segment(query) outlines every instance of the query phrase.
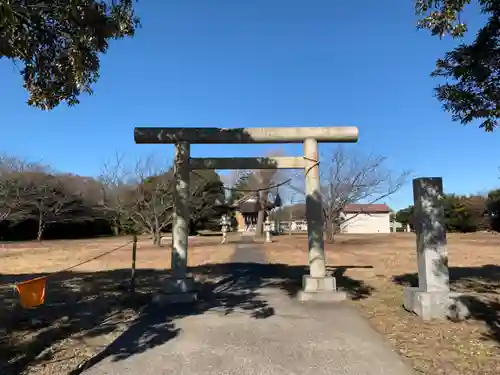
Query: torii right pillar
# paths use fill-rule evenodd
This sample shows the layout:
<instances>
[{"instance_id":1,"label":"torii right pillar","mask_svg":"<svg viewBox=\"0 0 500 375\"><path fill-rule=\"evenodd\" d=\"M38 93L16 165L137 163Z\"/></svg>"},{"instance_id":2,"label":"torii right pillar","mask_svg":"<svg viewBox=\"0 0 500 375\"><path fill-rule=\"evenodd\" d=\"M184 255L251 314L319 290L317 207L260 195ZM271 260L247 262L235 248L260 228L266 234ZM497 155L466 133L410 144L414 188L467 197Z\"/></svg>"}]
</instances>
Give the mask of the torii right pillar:
<instances>
[{"instance_id":1,"label":"torii right pillar","mask_svg":"<svg viewBox=\"0 0 500 375\"><path fill-rule=\"evenodd\" d=\"M334 276L326 276L326 263L324 247L324 223L319 168L319 153L317 140L313 138L305 138L303 145L304 145L306 201L306 215L308 226L308 247L309 275L303 275L303 288L298 295L298 299L303 302L307 301L330 302L346 300L347 296L345 292L337 290Z\"/></svg>"}]
</instances>

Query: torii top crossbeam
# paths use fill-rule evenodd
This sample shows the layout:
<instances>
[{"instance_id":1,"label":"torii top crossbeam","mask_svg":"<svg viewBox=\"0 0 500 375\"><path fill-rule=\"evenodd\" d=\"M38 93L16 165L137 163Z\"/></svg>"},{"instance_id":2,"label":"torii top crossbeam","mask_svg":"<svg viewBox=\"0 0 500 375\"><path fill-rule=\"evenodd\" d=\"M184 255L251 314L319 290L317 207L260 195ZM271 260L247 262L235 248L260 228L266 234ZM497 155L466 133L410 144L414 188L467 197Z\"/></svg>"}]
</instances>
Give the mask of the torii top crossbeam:
<instances>
[{"instance_id":1,"label":"torii top crossbeam","mask_svg":"<svg viewBox=\"0 0 500 375\"><path fill-rule=\"evenodd\" d=\"M194 144L244 144L253 143L258 144L285 143L299 143L308 138L316 139L317 142L357 142L358 138L358 131L357 127L349 127L285 127L263 128L199 128L157 127L136 127L134 130L134 139L137 144L172 144L180 142L186 142Z\"/></svg>"}]
</instances>

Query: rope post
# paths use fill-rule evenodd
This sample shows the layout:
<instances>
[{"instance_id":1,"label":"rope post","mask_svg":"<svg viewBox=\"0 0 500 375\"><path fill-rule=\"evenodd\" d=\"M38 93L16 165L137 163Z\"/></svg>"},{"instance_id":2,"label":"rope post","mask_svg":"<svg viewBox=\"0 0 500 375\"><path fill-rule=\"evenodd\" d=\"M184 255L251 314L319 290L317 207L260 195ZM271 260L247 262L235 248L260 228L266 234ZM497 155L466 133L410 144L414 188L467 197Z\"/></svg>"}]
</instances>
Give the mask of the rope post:
<instances>
[{"instance_id":1,"label":"rope post","mask_svg":"<svg viewBox=\"0 0 500 375\"><path fill-rule=\"evenodd\" d=\"M136 271L135 273L136 267L136 262L137 242L137 234L133 234L132 251L132 256L131 275L131 291L135 293L135 277Z\"/></svg>"}]
</instances>

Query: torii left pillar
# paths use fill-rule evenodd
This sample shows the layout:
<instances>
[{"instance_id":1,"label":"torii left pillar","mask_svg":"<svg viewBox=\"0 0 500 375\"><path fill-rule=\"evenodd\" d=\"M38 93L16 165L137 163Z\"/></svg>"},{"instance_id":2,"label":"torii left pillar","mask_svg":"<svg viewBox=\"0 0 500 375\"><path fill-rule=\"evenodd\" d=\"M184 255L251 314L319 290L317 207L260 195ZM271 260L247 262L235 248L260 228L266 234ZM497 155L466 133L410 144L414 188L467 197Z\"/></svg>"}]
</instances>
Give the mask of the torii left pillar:
<instances>
[{"instance_id":1,"label":"torii left pillar","mask_svg":"<svg viewBox=\"0 0 500 375\"><path fill-rule=\"evenodd\" d=\"M172 277L167 279L160 293L155 296L155 302L162 304L191 302L197 299L193 278L188 275L188 258L189 216L189 208L188 204L189 200L190 171L189 167L190 149L190 144L187 142L179 142L175 144L174 173L175 184L174 201L172 244L172 256L171 261Z\"/></svg>"}]
</instances>

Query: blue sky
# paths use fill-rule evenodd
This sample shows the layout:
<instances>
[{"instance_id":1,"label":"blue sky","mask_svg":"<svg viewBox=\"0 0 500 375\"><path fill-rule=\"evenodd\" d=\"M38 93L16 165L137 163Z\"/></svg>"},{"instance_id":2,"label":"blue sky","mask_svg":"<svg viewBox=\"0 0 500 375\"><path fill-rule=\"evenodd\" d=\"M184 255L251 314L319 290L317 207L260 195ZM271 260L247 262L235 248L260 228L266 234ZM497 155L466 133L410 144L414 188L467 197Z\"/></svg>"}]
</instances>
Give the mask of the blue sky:
<instances>
[{"instance_id":1,"label":"blue sky","mask_svg":"<svg viewBox=\"0 0 500 375\"><path fill-rule=\"evenodd\" d=\"M11 62L0 60L2 127L0 151L45 161L58 169L84 175L98 175L103 163L118 152L134 158L153 153L171 160L173 148L169 145L134 145L132 129L136 126L202 126L235 127L319 125L331 126L354 125L359 127L360 141L351 146L356 152L381 154L387 157L389 167L396 171L413 170L413 176L443 176L446 192L475 193L498 186L498 134L488 134L472 125L465 127L453 121L433 96L434 80L429 77L436 59L453 46L455 41L434 39L425 31L416 31L412 2L399 0L346 2L321 0L306 3L298 0L210 1L139 1L137 9L144 25L134 39L113 42L108 54L102 57L101 78L92 97L83 97L80 106L69 108L64 105L48 113L26 106L27 96L17 69ZM271 150L282 149L293 156L301 154L301 146L237 145L193 146L193 156L259 156ZM386 203L396 210L412 203L411 183ZM477 13L469 12L464 18L473 28L480 24Z\"/></svg>"}]
</instances>

